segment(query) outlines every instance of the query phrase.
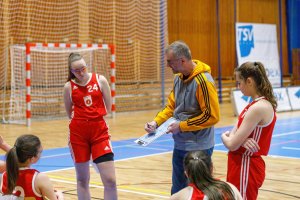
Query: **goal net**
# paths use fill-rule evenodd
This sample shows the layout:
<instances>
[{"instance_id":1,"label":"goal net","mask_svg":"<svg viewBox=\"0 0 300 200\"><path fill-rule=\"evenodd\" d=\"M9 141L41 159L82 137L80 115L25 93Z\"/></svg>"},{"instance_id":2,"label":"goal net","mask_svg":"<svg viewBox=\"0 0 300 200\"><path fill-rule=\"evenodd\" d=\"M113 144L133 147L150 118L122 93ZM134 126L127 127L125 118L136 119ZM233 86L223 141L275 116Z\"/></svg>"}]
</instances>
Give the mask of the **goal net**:
<instances>
[{"instance_id":1,"label":"goal net","mask_svg":"<svg viewBox=\"0 0 300 200\"><path fill-rule=\"evenodd\" d=\"M4 92L6 102L3 111L3 121L9 123L18 123L30 125L30 119L46 120L49 119L58 119L66 116L63 99L63 88L68 76L68 57L71 52L79 52L85 59L89 72L95 72L105 76L111 86L113 98L113 106L112 111L115 112L114 99L114 76L115 72L114 63L114 49L113 45L83 44L44 44L38 43L27 45L13 45L10 47L11 63L11 78L10 85L3 87L9 91Z\"/></svg>"}]
</instances>

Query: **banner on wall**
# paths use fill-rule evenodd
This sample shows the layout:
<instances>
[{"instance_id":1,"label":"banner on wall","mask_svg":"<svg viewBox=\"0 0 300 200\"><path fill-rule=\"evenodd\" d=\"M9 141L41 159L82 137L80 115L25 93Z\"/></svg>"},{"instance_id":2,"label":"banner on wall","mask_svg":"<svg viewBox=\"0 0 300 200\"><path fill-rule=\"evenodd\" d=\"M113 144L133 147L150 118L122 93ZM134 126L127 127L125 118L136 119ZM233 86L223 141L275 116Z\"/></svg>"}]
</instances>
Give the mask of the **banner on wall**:
<instances>
[{"instance_id":1,"label":"banner on wall","mask_svg":"<svg viewBox=\"0 0 300 200\"><path fill-rule=\"evenodd\" d=\"M250 61L258 61L263 63L266 69L267 75L273 87L281 87L281 72L280 70L279 59L277 41L276 25L270 24L241 23L236 23L236 44L238 63L239 66L244 63Z\"/></svg>"},{"instance_id":2,"label":"banner on wall","mask_svg":"<svg viewBox=\"0 0 300 200\"><path fill-rule=\"evenodd\" d=\"M285 111L291 111L292 109L290 102L289 96L287 92L287 88L274 88L273 91L277 101L277 107L276 111L280 112ZM233 90L231 96L232 94L232 99L234 111L234 113L237 117L249 103L252 102L252 98L248 96L243 95L243 93L239 90ZM300 87L298 87L299 91L298 93L299 97L298 102L300 101ZM295 86L295 90L297 90L296 88ZM290 92L291 94L294 92ZM297 93L296 91L295 94Z\"/></svg>"},{"instance_id":3,"label":"banner on wall","mask_svg":"<svg viewBox=\"0 0 300 200\"><path fill-rule=\"evenodd\" d=\"M287 88L288 94L290 101L290 105L291 103L292 110L300 110L300 86L296 86L292 87L289 87Z\"/></svg>"}]
</instances>

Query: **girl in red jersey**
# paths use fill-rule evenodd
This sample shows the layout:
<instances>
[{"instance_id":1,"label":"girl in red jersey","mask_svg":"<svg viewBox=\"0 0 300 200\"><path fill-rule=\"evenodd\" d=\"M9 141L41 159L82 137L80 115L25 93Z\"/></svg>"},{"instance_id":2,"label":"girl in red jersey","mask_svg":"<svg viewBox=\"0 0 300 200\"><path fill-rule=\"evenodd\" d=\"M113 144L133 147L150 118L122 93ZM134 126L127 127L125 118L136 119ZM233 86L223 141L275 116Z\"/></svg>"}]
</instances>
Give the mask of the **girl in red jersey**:
<instances>
[{"instance_id":1,"label":"girl in red jersey","mask_svg":"<svg viewBox=\"0 0 300 200\"><path fill-rule=\"evenodd\" d=\"M176 193L171 196L170 200L215 200L223 199L226 200L242 200L241 194L239 192L236 187L229 183L224 182L220 180L213 178L212 174L213 168L211 158L202 151L192 151L187 153L184 159L184 167L185 173L189 181L189 185L185 188Z\"/></svg>"},{"instance_id":2,"label":"girl in red jersey","mask_svg":"<svg viewBox=\"0 0 300 200\"><path fill-rule=\"evenodd\" d=\"M0 199L4 199L8 194L7 199L18 199L17 197L28 199L43 200L41 199L60 200L64 198L61 193L55 194L52 184L49 178L45 174L41 173L34 169L31 169L30 166L35 163L40 159L41 153L43 149L40 141L38 137L33 135L23 135L18 137L13 147L7 152L6 159L6 170L0 178L1 185L0 186L0 191L3 196Z\"/></svg>"},{"instance_id":3,"label":"girl in red jersey","mask_svg":"<svg viewBox=\"0 0 300 200\"><path fill-rule=\"evenodd\" d=\"M235 72L237 84L242 93L246 96L252 97L252 102L246 106L238 118L238 123L233 129L222 134L222 140L225 146L229 149L228 158L227 181L235 185L240 191L244 199L251 200L257 199L258 194L258 190L262 185L265 178L265 163L261 156L267 155L269 150L273 131L276 120L276 114L275 112L277 105L273 92L272 86L267 77L265 69L262 63L258 62L246 62L236 69Z\"/></svg>"},{"instance_id":4,"label":"girl in red jersey","mask_svg":"<svg viewBox=\"0 0 300 200\"><path fill-rule=\"evenodd\" d=\"M64 98L65 108L68 116L71 120L69 126L69 146L74 163L77 177L77 194L79 200L86 200L91 199L89 188L90 171L89 170L89 161L91 157L97 168L104 186L104 200L108 199L113 200L117 199L117 192L115 171L114 162L114 156L112 149L108 132L108 127L103 117L109 112L111 111L111 104L112 106L110 88L106 79L104 76L93 73L88 73L86 62L80 54L76 53L71 53L68 59L69 71L68 80L64 87Z\"/></svg>"}]
</instances>

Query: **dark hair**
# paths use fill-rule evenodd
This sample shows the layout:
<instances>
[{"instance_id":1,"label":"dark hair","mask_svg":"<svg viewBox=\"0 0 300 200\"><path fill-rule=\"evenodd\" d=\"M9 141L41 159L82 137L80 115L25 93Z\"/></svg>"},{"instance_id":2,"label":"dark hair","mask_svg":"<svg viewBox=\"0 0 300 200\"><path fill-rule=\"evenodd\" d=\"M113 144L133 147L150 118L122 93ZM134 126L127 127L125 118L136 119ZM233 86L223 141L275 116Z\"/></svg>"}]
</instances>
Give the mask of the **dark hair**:
<instances>
[{"instance_id":1,"label":"dark hair","mask_svg":"<svg viewBox=\"0 0 300 200\"><path fill-rule=\"evenodd\" d=\"M8 190L8 194L12 193L16 185L17 180L19 175L19 165L20 163L24 163L29 159L38 155L41 144L40 140L37 136L33 135L23 135L19 137L18 137L13 147L7 152L6 157L6 170L7 174Z\"/></svg>"},{"instance_id":2,"label":"dark hair","mask_svg":"<svg viewBox=\"0 0 300 200\"><path fill-rule=\"evenodd\" d=\"M168 53L171 49L172 51L172 52L175 58L179 58L183 56L189 60L191 60L192 59L191 52L187 44L182 41L176 41L171 44L165 49L165 53Z\"/></svg>"},{"instance_id":3,"label":"dark hair","mask_svg":"<svg viewBox=\"0 0 300 200\"><path fill-rule=\"evenodd\" d=\"M189 182L192 183L207 196L209 200L217 200L221 199L234 200L234 194L230 186L226 183L220 180L214 179L212 175L212 164L211 157L206 154L205 152L201 151L192 151L187 153L184 159L184 168L186 173L188 177Z\"/></svg>"},{"instance_id":4,"label":"dark hair","mask_svg":"<svg viewBox=\"0 0 300 200\"><path fill-rule=\"evenodd\" d=\"M239 77L244 80L245 80L250 77L252 77L256 84L257 91L260 96L264 96L272 105L275 111L277 107L277 104L276 99L274 95L272 86L267 76L266 71L262 63L260 62L247 62L245 63L244 63L239 67L235 69L235 72L239 72Z\"/></svg>"},{"instance_id":5,"label":"dark hair","mask_svg":"<svg viewBox=\"0 0 300 200\"><path fill-rule=\"evenodd\" d=\"M74 74L71 71L71 66L72 68L71 64L76 61L83 59L83 57L78 53L71 53L68 58L68 76L67 81L69 81L76 78Z\"/></svg>"}]
</instances>

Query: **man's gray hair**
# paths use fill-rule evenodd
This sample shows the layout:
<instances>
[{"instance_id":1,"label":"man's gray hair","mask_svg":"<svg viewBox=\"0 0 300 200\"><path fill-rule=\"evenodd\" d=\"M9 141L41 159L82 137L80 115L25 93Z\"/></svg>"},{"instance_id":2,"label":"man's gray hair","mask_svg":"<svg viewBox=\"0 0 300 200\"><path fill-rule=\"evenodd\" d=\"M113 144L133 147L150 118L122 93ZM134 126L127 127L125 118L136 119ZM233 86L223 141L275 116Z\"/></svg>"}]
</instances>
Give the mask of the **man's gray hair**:
<instances>
[{"instance_id":1,"label":"man's gray hair","mask_svg":"<svg viewBox=\"0 0 300 200\"><path fill-rule=\"evenodd\" d=\"M189 60L191 60L192 59L191 52L188 46L185 42L181 41L175 41L166 48L165 53L169 53L167 52L172 51L175 57L178 58L182 57L183 56Z\"/></svg>"}]
</instances>

